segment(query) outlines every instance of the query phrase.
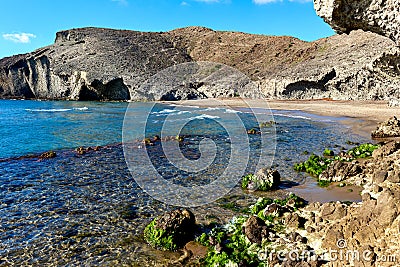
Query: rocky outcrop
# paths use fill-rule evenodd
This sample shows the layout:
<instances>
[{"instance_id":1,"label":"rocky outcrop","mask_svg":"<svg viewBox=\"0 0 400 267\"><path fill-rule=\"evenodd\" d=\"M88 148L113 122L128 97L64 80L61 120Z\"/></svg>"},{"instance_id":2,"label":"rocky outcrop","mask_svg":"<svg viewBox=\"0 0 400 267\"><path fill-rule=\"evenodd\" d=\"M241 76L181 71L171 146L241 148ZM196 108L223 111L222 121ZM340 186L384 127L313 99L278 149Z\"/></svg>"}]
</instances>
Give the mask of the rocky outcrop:
<instances>
[{"instance_id":1,"label":"rocky outcrop","mask_svg":"<svg viewBox=\"0 0 400 267\"><path fill-rule=\"evenodd\" d=\"M195 60L219 62L232 66L249 76L260 90L264 97L282 99L304 99L327 98L347 100L388 100L392 98L399 98L400 72L398 65L400 61L398 48L389 40L376 34L356 31L343 35L338 35L318 40L314 42L304 42L292 37L271 37L230 32L217 32L202 28L186 28L177 30L171 32L182 46L187 47L191 57Z\"/></svg>"},{"instance_id":2,"label":"rocky outcrop","mask_svg":"<svg viewBox=\"0 0 400 267\"><path fill-rule=\"evenodd\" d=\"M85 100L171 100L217 97L235 97L293 99L316 98L385 100L400 98L400 90L399 49L389 40L376 34L354 31L349 34L333 36L312 42L305 42L292 37L273 37L233 32L222 32L200 27L190 27L162 33L152 33L94 28L73 29L57 33L54 44L27 54L0 59L0 98L64 99Z\"/></svg>"},{"instance_id":3,"label":"rocky outcrop","mask_svg":"<svg viewBox=\"0 0 400 267\"><path fill-rule=\"evenodd\" d=\"M182 247L189 241L193 238L193 234L196 228L196 222L195 217L192 212L186 209L178 209L166 213L156 218L150 223L146 227L144 231L144 237L147 242L151 245L157 248L164 250L175 250Z\"/></svg>"},{"instance_id":4,"label":"rocky outcrop","mask_svg":"<svg viewBox=\"0 0 400 267\"><path fill-rule=\"evenodd\" d=\"M376 130L371 133L372 138L382 138L395 137L399 137L400 135L400 122L394 115L393 117L389 119L389 120L382 123L378 126Z\"/></svg>"},{"instance_id":5,"label":"rocky outcrop","mask_svg":"<svg viewBox=\"0 0 400 267\"><path fill-rule=\"evenodd\" d=\"M358 174L362 172L362 169L359 162L358 161L346 162L344 162L339 160L333 162L329 165L325 171L323 171L319 177L319 180L322 180L332 182L339 182L345 180L350 177L356 176Z\"/></svg>"},{"instance_id":6,"label":"rocky outcrop","mask_svg":"<svg viewBox=\"0 0 400 267\"><path fill-rule=\"evenodd\" d=\"M314 6L317 13L321 17L338 33L348 33L353 30L360 29L377 33L388 37L400 45L400 22L399 17L400 13L399 8L400 4L400 0L386 0L388 1L379 0L314 0Z\"/></svg>"},{"instance_id":7,"label":"rocky outcrop","mask_svg":"<svg viewBox=\"0 0 400 267\"><path fill-rule=\"evenodd\" d=\"M174 47L172 41L159 34L91 28L64 31L57 33L55 44L36 51L32 53L4 59L0 61L0 96L8 97L43 98L54 99L101 100L130 100L130 92L134 90L149 77L164 68L190 60L189 56L184 52Z\"/></svg>"},{"instance_id":8,"label":"rocky outcrop","mask_svg":"<svg viewBox=\"0 0 400 267\"><path fill-rule=\"evenodd\" d=\"M268 237L269 230L264 221L258 217L255 216L251 216L245 223L243 229L245 235L249 240L250 242L255 243L259 245L261 245L262 240L267 237Z\"/></svg>"},{"instance_id":9,"label":"rocky outcrop","mask_svg":"<svg viewBox=\"0 0 400 267\"><path fill-rule=\"evenodd\" d=\"M390 107L400 107L400 99L393 99L393 98L389 100L388 105Z\"/></svg>"},{"instance_id":10,"label":"rocky outcrop","mask_svg":"<svg viewBox=\"0 0 400 267\"><path fill-rule=\"evenodd\" d=\"M338 202L334 203L312 203L299 213L306 218L305 228L308 234L306 235L310 242L317 245L316 250L324 252L323 256L333 264L339 263L340 266L394 266L399 258L400 210L400 142L391 141L385 144L373 152L373 157L359 164L363 166L362 173L349 174L347 182L363 185L362 202L358 203L346 204ZM352 253L338 262L337 254L331 254L332 250L338 253Z\"/></svg>"}]
</instances>

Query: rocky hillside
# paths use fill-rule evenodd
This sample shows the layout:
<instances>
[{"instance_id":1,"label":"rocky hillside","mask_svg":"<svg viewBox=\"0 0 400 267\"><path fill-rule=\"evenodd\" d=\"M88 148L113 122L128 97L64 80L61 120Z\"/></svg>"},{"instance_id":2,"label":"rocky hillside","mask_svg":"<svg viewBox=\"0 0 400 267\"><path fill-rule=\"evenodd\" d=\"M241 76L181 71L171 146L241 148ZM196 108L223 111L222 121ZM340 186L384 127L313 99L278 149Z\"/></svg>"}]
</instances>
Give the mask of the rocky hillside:
<instances>
[{"instance_id":1,"label":"rocky hillside","mask_svg":"<svg viewBox=\"0 0 400 267\"><path fill-rule=\"evenodd\" d=\"M391 40L373 33L358 31L310 42L305 42L292 37L274 37L233 32L222 32L200 27L190 27L162 33L152 33L94 28L73 29L57 33L55 43L27 54L0 59L0 98L70 99L81 100L162 100L241 96L258 98L262 97L284 99L297 98L372 99L387 99L400 96L400 67L399 50ZM162 75L157 76L155 85L149 86L146 81L161 70ZM176 68L164 69L178 64L190 63ZM208 61L226 64L197 63L199 61Z\"/></svg>"}]
</instances>

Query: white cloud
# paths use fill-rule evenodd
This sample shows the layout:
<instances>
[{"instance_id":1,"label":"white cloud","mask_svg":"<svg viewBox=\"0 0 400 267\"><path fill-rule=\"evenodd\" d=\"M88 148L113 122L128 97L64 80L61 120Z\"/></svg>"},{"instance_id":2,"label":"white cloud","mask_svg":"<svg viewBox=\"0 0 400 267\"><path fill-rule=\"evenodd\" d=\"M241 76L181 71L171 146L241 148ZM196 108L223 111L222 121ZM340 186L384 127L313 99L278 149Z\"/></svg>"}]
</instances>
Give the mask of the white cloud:
<instances>
[{"instance_id":1,"label":"white cloud","mask_svg":"<svg viewBox=\"0 0 400 267\"><path fill-rule=\"evenodd\" d=\"M181 1L181 6L189 6L189 4L187 2L183 1L182 3Z\"/></svg>"},{"instance_id":2,"label":"white cloud","mask_svg":"<svg viewBox=\"0 0 400 267\"><path fill-rule=\"evenodd\" d=\"M36 35L35 35L31 33L15 33L11 34L4 34L2 35L5 40L14 41L12 42L19 43L30 43L31 39L32 38L36 38Z\"/></svg>"},{"instance_id":3,"label":"white cloud","mask_svg":"<svg viewBox=\"0 0 400 267\"><path fill-rule=\"evenodd\" d=\"M128 1L126 0L111 0L112 2L116 2L121 5L126 6L128 5Z\"/></svg>"}]
</instances>

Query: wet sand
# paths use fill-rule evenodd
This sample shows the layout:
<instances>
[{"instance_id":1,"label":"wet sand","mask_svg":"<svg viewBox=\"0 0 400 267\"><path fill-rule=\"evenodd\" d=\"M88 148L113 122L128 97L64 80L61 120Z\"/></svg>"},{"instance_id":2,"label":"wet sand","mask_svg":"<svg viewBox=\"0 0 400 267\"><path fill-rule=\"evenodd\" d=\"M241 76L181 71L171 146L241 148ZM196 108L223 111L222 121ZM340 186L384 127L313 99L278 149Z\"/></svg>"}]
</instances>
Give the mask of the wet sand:
<instances>
[{"instance_id":1,"label":"wet sand","mask_svg":"<svg viewBox=\"0 0 400 267\"><path fill-rule=\"evenodd\" d=\"M400 116L400 108L388 107L387 101L350 101L328 100L255 100L235 98L229 99L208 99L181 101L167 103L174 104L178 104L194 106L213 107L219 107L223 106L232 108L241 107L263 108L267 107L278 110L296 110L323 116L338 117L345 118L340 122L351 127L355 133L365 136L370 136L371 131L377 127L378 123L386 120L392 116Z\"/></svg>"},{"instance_id":2,"label":"wet sand","mask_svg":"<svg viewBox=\"0 0 400 267\"><path fill-rule=\"evenodd\" d=\"M309 176L304 183L300 185L293 187L290 191L297 195L302 197L306 199L311 202L322 202L322 203L334 201L342 201L359 202L361 201L361 197L360 193L363 188L359 186L351 185L346 185L343 187L339 187L339 182L332 183L326 188L319 187L315 178Z\"/></svg>"}]
</instances>

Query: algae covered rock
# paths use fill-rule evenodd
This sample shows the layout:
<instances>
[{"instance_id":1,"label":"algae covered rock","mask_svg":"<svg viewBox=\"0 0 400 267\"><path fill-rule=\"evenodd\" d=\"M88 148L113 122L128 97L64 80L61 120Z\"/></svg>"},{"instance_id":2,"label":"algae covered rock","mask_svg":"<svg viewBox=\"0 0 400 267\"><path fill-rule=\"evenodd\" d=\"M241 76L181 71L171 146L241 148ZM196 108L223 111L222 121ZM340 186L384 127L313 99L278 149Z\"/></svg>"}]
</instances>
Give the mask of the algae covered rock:
<instances>
[{"instance_id":1,"label":"algae covered rock","mask_svg":"<svg viewBox=\"0 0 400 267\"><path fill-rule=\"evenodd\" d=\"M193 233L195 229L195 217L192 212L186 209L178 209L166 213L163 215L156 218L151 222L147 225L144 231L144 237L147 242L152 246L159 249L164 250L175 250L184 246L193 237Z\"/></svg>"},{"instance_id":2,"label":"algae covered rock","mask_svg":"<svg viewBox=\"0 0 400 267\"><path fill-rule=\"evenodd\" d=\"M257 191L257 190L262 191L267 191L277 187L279 185L280 181L280 173L276 170L265 168L261 168L263 169L258 170L256 174L250 174L243 177L242 182L242 188Z\"/></svg>"},{"instance_id":3,"label":"algae covered rock","mask_svg":"<svg viewBox=\"0 0 400 267\"><path fill-rule=\"evenodd\" d=\"M332 161L332 159L330 159L312 154L307 161L300 163L294 165L294 170L300 172L306 172L314 176L318 177L322 172L326 170L328 166Z\"/></svg>"},{"instance_id":4,"label":"algae covered rock","mask_svg":"<svg viewBox=\"0 0 400 267\"><path fill-rule=\"evenodd\" d=\"M200 262L201 266L285 266L284 264L290 258L287 254L288 251L301 251L312 250L313 248L308 246L306 238L297 233L293 234L287 231L287 227L282 224L288 213L298 217L299 208L306 206L305 200L293 194L291 194L284 199L259 198L256 203L250 206L248 214L235 217L227 224L222 226L217 226L208 233L204 233L198 238L198 242L208 247L208 252L205 258ZM296 265L289 266L310 266L305 264L311 263L310 259L304 259L300 258ZM263 213L267 210L272 212L265 217ZM280 257L276 257L278 252Z\"/></svg>"}]
</instances>

